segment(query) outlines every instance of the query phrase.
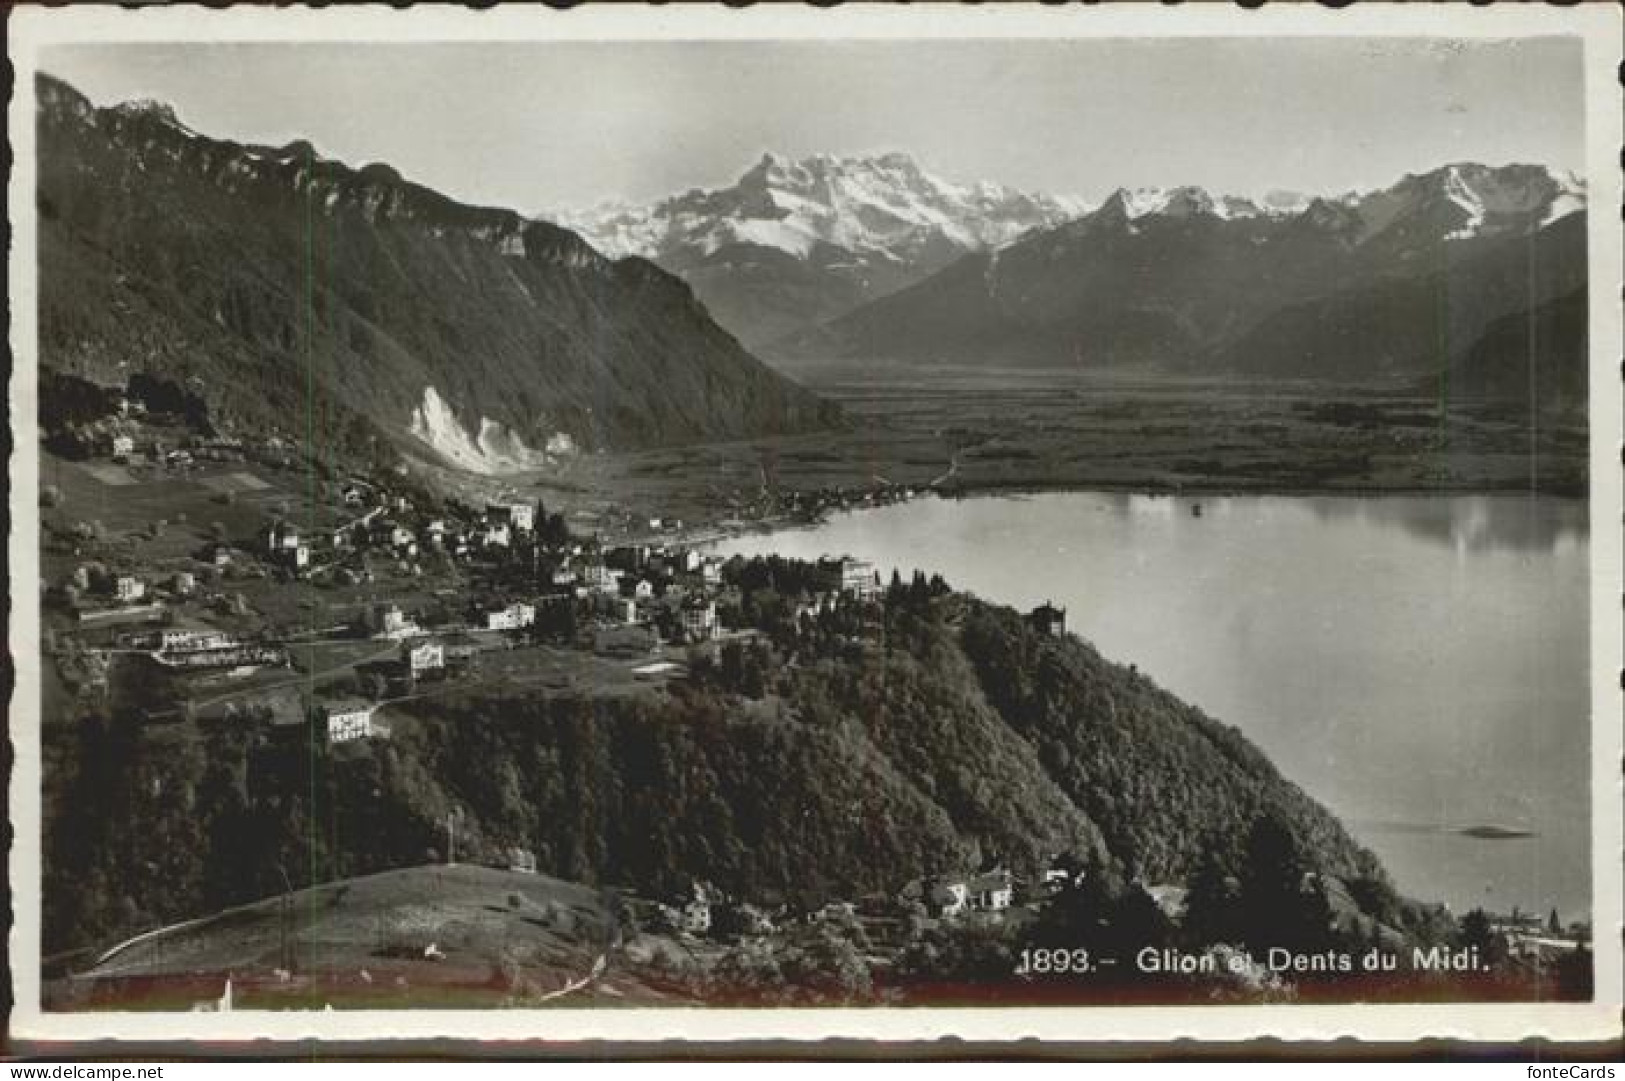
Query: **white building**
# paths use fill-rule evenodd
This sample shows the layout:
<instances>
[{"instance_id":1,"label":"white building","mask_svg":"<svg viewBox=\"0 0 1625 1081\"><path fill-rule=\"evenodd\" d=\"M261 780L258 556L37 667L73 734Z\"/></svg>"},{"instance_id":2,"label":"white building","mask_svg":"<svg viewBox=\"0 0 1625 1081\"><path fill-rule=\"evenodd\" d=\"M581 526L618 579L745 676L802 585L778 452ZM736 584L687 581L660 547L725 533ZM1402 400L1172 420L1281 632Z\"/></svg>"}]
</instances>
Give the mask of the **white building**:
<instances>
[{"instance_id":1,"label":"white building","mask_svg":"<svg viewBox=\"0 0 1625 1081\"><path fill-rule=\"evenodd\" d=\"M160 650L167 652L174 651L192 651L229 648L237 644L231 636L217 629L197 627L198 628L170 628L160 631L158 639Z\"/></svg>"},{"instance_id":2,"label":"white building","mask_svg":"<svg viewBox=\"0 0 1625 1081\"><path fill-rule=\"evenodd\" d=\"M117 600L123 603L132 603L140 600L145 596L146 588L144 583L139 579L132 576L119 576L115 581L114 593Z\"/></svg>"},{"instance_id":3,"label":"white building","mask_svg":"<svg viewBox=\"0 0 1625 1081\"><path fill-rule=\"evenodd\" d=\"M971 908L981 911L996 912L1008 909L1013 901L1013 887L1011 875L1001 869L976 876L967 885L968 902Z\"/></svg>"},{"instance_id":4,"label":"white building","mask_svg":"<svg viewBox=\"0 0 1625 1081\"><path fill-rule=\"evenodd\" d=\"M580 570L580 578L583 584L590 592L617 592L619 587L619 573L599 562L591 562L583 565Z\"/></svg>"},{"instance_id":5,"label":"white building","mask_svg":"<svg viewBox=\"0 0 1625 1081\"><path fill-rule=\"evenodd\" d=\"M489 610L485 613L487 630L499 631L514 630L533 625L537 616L534 605L521 602L516 602L496 610Z\"/></svg>"},{"instance_id":6,"label":"white building","mask_svg":"<svg viewBox=\"0 0 1625 1081\"><path fill-rule=\"evenodd\" d=\"M518 502L507 504L487 504L487 516L494 522L503 522L520 532L529 532L535 529L535 508L533 504Z\"/></svg>"},{"instance_id":7,"label":"white building","mask_svg":"<svg viewBox=\"0 0 1625 1081\"><path fill-rule=\"evenodd\" d=\"M714 601L696 599L684 602L680 609L680 618L682 626L690 638L697 640L707 640L713 637L717 631L716 606Z\"/></svg>"},{"instance_id":8,"label":"white building","mask_svg":"<svg viewBox=\"0 0 1625 1081\"><path fill-rule=\"evenodd\" d=\"M443 670L445 666L445 653L444 646L437 642L425 642L418 645L409 647L405 651L407 664L411 675L415 678L427 672Z\"/></svg>"},{"instance_id":9,"label":"white building","mask_svg":"<svg viewBox=\"0 0 1625 1081\"><path fill-rule=\"evenodd\" d=\"M129 435L120 433L113 436L111 442L111 456L116 460L127 460L134 454L135 448L134 438Z\"/></svg>"},{"instance_id":10,"label":"white building","mask_svg":"<svg viewBox=\"0 0 1625 1081\"><path fill-rule=\"evenodd\" d=\"M408 627L409 622L398 605L389 604L379 606L375 611L375 615L381 634L387 637L401 634Z\"/></svg>"},{"instance_id":11,"label":"white building","mask_svg":"<svg viewBox=\"0 0 1625 1081\"><path fill-rule=\"evenodd\" d=\"M273 557L290 554L300 546L300 535L296 525L283 521L277 521L270 526L266 535L266 549Z\"/></svg>"},{"instance_id":12,"label":"white building","mask_svg":"<svg viewBox=\"0 0 1625 1081\"><path fill-rule=\"evenodd\" d=\"M876 596L878 589L874 565L868 562L847 557L837 559L827 558L819 560L819 568L824 578L827 589L863 600L871 600Z\"/></svg>"},{"instance_id":13,"label":"white building","mask_svg":"<svg viewBox=\"0 0 1625 1081\"><path fill-rule=\"evenodd\" d=\"M371 737L388 731L374 724L373 717L374 707L363 703L335 703L325 708L328 742L334 744L354 741Z\"/></svg>"}]
</instances>

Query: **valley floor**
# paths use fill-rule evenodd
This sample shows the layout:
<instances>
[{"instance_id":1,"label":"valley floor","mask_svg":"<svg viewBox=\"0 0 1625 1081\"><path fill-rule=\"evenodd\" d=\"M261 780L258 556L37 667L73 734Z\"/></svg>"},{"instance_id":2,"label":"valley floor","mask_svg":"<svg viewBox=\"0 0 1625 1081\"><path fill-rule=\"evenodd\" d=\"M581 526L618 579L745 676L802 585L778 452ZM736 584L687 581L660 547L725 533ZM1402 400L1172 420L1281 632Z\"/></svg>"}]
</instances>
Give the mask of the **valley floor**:
<instances>
[{"instance_id":1,"label":"valley floor","mask_svg":"<svg viewBox=\"0 0 1625 1081\"><path fill-rule=\"evenodd\" d=\"M868 374L832 368L812 373L808 383L843 406L850 421L845 430L822 434L580 458L556 473L507 478L506 484L569 511L573 524L617 536L646 533L651 518L722 529L779 525L807 512L805 493L818 510L862 505L909 489L955 495L1006 490L1136 490L1154 492L1439 492L1532 491L1582 496L1587 486L1588 432L1584 414L1532 416L1520 407L1490 402L1446 402L1421 396L1352 389L1332 394L1321 388L1100 377L1053 371L915 373L903 368Z\"/></svg>"}]
</instances>

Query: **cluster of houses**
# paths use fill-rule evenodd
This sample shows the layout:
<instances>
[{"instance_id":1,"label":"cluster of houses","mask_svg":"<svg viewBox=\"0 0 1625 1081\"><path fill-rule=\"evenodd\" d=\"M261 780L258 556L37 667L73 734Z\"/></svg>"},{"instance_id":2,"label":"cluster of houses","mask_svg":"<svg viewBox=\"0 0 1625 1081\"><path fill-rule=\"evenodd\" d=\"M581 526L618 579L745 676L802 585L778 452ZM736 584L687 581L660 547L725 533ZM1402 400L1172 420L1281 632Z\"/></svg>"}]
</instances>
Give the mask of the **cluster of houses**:
<instances>
[{"instance_id":1,"label":"cluster of houses","mask_svg":"<svg viewBox=\"0 0 1625 1081\"><path fill-rule=\"evenodd\" d=\"M64 590L70 587L82 598L74 603L75 617L81 625L138 621L148 621L163 615L165 599L183 599L192 595L197 587L195 575L189 571L177 572L151 582L133 573L117 573L109 575L93 575L88 567L80 566L64 584Z\"/></svg>"},{"instance_id":2,"label":"cluster of houses","mask_svg":"<svg viewBox=\"0 0 1625 1081\"><path fill-rule=\"evenodd\" d=\"M146 405L138 399L121 397L116 404L116 412L79 430L77 434L82 453L106 457L119 464L151 463L176 468L189 467L201 461L216 462L243 461L248 455L243 439L225 434L208 434L175 435L167 426L148 424Z\"/></svg>"},{"instance_id":3,"label":"cluster of houses","mask_svg":"<svg viewBox=\"0 0 1625 1081\"><path fill-rule=\"evenodd\" d=\"M893 899L877 894L858 904L847 901L833 901L806 915L812 921L853 918L861 914L876 916L894 915L898 906L922 906L929 919L954 920L975 916L1001 916L1022 905L1036 905L1074 884L1074 876L1082 872L1055 864L1034 881L1024 882L1001 865L972 874L934 876L907 882ZM718 925L717 912L724 904L731 909L731 924L743 935L771 933L775 922L789 918L786 906L768 910L732 901L713 885L696 881L682 894L654 906L656 927L701 937ZM1166 895L1171 889L1182 895L1184 891L1171 887L1154 887L1147 892L1167 911Z\"/></svg>"},{"instance_id":4,"label":"cluster of houses","mask_svg":"<svg viewBox=\"0 0 1625 1081\"><path fill-rule=\"evenodd\" d=\"M1590 943L1590 927L1582 923L1572 923L1565 926L1531 913L1524 913L1515 907L1510 914L1489 914L1488 919L1491 932L1499 937L1509 953L1514 957L1550 959L1570 953Z\"/></svg>"},{"instance_id":5,"label":"cluster of houses","mask_svg":"<svg viewBox=\"0 0 1625 1081\"><path fill-rule=\"evenodd\" d=\"M832 486L808 490L782 489L764 491L754 499L737 507L738 513L763 519L784 516L801 521L819 521L831 513L908 501L929 490L902 484L885 482L872 486Z\"/></svg>"},{"instance_id":6,"label":"cluster of houses","mask_svg":"<svg viewBox=\"0 0 1625 1081\"><path fill-rule=\"evenodd\" d=\"M301 530L298 524L279 518L270 523L261 536L261 552L271 562L301 577L332 569L341 585L355 582L361 554L371 552L410 562L431 551L457 559L527 557L539 563L544 553L555 557L537 537L536 506L523 502L491 504L470 520L416 514L409 496L389 494L361 481L350 481L340 491L344 507L357 512L354 518L328 528Z\"/></svg>"}]
</instances>

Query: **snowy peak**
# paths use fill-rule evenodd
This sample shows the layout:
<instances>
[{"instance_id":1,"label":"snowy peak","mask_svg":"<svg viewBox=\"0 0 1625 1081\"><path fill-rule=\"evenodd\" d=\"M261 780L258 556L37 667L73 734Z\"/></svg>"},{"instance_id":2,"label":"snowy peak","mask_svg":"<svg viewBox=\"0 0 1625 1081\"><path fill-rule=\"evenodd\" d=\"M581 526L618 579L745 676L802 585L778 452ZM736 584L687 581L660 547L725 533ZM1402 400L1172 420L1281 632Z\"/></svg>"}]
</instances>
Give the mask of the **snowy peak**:
<instances>
[{"instance_id":1,"label":"snowy peak","mask_svg":"<svg viewBox=\"0 0 1625 1081\"><path fill-rule=\"evenodd\" d=\"M1271 189L1262 196L1259 204L1262 212L1274 215L1287 215L1300 214L1309 208L1312 203L1316 201L1315 197L1296 191L1284 189Z\"/></svg>"},{"instance_id":2,"label":"snowy peak","mask_svg":"<svg viewBox=\"0 0 1625 1081\"><path fill-rule=\"evenodd\" d=\"M767 152L730 187L708 191L695 189L643 208L620 205L555 215L611 255L637 254L658 260L711 255L733 245L754 245L806 260L823 245L904 262L945 246L961 252L1004 245L1031 228L1049 226L1076 215L1082 208L1067 200L1025 193L988 181L962 185L928 174L906 153L893 152L870 157L840 157L824 154L794 159Z\"/></svg>"},{"instance_id":3,"label":"snowy peak","mask_svg":"<svg viewBox=\"0 0 1625 1081\"><path fill-rule=\"evenodd\" d=\"M1106 201L1112 212L1121 215L1131 221L1153 216L1177 219L1205 216L1226 220L1256 217L1264 212L1249 198L1231 195L1214 195L1195 185L1168 189L1154 187L1120 188Z\"/></svg>"},{"instance_id":4,"label":"snowy peak","mask_svg":"<svg viewBox=\"0 0 1625 1081\"><path fill-rule=\"evenodd\" d=\"M1214 194L1195 186L1120 188L1105 201L1093 217L1135 228L1134 223L1156 218L1181 220L1202 216L1223 220L1258 219L1279 222L1300 222L1315 229L1345 233L1353 244L1372 242L1403 247L1423 243L1526 234L1585 207L1585 184L1571 173L1550 171L1540 166L1518 164L1494 167L1473 163L1453 163L1423 174L1410 174L1386 189L1313 197L1292 191L1270 190L1257 201L1243 197Z\"/></svg>"},{"instance_id":5,"label":"snowy peak","mask_svg":"<svg viewBox=\"0 0 1625 1081\"><path fill-rule=\"evenodd\" d=\"M1363 224L1362 241L1385 235L1408 237L1438 233L1448 242L1527 233L1585 206L1585 185L1570 173L1555 173L1538 165L1520 164L1493 167L1471 162L1452 163L1423 174L1409 174L1390 188L1360 197L1354 203Z\"/></svg>"},{"instance_id":6,"label":"snowy peak","mask_svg":"<svg viewBox=\"0 0 1625 1081\"><path fill-rule=\"evenodd\" d=\"M174 109L170 104L151 99L134 99L113 106L113 113L126 117L149 117L177 127L181 127Z\"/></svg>"}]
</instances>

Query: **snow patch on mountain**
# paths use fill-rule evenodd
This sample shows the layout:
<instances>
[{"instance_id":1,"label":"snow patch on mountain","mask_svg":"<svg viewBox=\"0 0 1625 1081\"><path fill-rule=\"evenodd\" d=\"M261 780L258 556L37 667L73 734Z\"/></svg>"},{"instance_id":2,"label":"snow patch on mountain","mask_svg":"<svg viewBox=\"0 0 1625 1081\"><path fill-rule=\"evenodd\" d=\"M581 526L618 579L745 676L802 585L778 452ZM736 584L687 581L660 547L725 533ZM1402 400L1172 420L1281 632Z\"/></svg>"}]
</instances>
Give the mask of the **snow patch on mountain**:
<instances>
[{"instance_id":1,"label":"snow patch on mountain","mask_svg":"<svg viewBox=\"0 0 1625 1081\"><path fill-rule=\"evenodd\" d=\"M1478 235L1483 226L1486 215L1484 203L1463 179L1458 168L1453 166L1448 169L1444 181L1444 191L1447 198L1468 215L1468 220L1461 226L1445 234L1444 240L1468 239Z\"/></svg>"},{"instance_id":2,"label":"snow patch on mountain","mask_svg":"<svg viewBox=\"0 0 1625 1081\"><path fill-rule=\"evenodd\" d=\"M547 441L545 450L532 449L516 432L483 416L480 420L478 435L472 437L452 408L431 385L425 389L422 404L413 410L408 429L411 435L424 443L453 465L481 475L498 475L549 466L556 457L573 453L576 445L567 434L557 433Z\"/></svg>"},{"instance_id":3,"label":"snow patch on mountain","mask_svg":"<svg viewBox=\"0 0 1625 1081\"><path fill-rule=\"evenodd\" d=\"M1553 178L1558 186L1558 191L1547 208L1539 224L1543 227L1563 217L1586 208L1586 186L1583 180L1570 171L1561 171L1553 174Z\"/></svg>"}]
</instances>

